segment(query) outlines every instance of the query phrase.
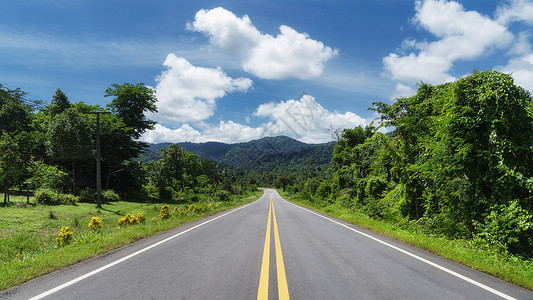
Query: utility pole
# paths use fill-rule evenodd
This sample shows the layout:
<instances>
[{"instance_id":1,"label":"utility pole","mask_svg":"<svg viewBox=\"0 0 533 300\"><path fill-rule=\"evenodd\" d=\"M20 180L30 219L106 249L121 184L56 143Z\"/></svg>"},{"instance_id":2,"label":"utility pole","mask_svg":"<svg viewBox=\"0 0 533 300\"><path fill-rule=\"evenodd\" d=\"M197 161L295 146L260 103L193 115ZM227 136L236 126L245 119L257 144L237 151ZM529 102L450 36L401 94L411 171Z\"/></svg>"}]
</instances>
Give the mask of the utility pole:
<instances>
[{"instance_id":1,"label":"utility pole","mask_svg":"<svg viewBox=\"0 0 533 300\"><path fill-rule=\"evenodd\" d=\"M96 183L97 181L96 198L97 208L101 209L101 158L100 135L100 114L108 114L111 112L104 112L98 111L96 112L89 112L86 114L96 114L96 120L97 124L96 129L96 142L97 146L96 169Z\"/></svg>"}]
</instances>

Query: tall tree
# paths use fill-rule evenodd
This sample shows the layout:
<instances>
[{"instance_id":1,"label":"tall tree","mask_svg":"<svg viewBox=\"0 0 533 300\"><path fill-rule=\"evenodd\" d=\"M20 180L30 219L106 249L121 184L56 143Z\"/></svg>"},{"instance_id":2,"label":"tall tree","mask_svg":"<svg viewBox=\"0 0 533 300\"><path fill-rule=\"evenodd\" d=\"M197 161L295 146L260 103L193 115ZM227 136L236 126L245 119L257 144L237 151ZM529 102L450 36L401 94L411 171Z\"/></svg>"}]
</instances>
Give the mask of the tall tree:
<instances>
[{"instance_id":1,"label":"tall tree","mask_svg":"<svg viewBox=\"0 0 533 300\"><path fill-rule=\"evenodd\" d=\"M72 106L68 99L66 95L62 90L58 88L53 95L51 103L49 107L49 112L51 116L54 116L61 113L66 110Z\"/></svg>"},{"instance_id":2,"label":"tall tree","mask_svg":"<svg viewBox=\"0 0 533 300\"><path fill-rule=\"evenodd\" d=\"M18 148L18 143L13 139L9 133L2 129L0 139L0 180L4 187L4 202L5 206L9 200L9 191L11 186L21 174L24 171L25 167Z\"/></svg>"},{"instance_id":3,"label":"tall tree","mask_svg":"<svg viewBox=\"0 0 533 300\"><path fill-rule=\"evenodd\" d=\"M90 128L86 119L74 108L69 108L52 119L48 127L46 144L47 146L47 153L53 160L63 162L70 162L72 167L73 190L75 190L76 178L76 161L91 157L91 151L93 147Z\"/></svg>"},{"instance_id":4,"label":"tall tree","mask_svg":"<svg viewBox=\"0 0 533 300\"><path fill-rule=\"evenodd\" d=\"M125 125L131 128L134 138L137 139L147 130L152 129L156 122L147 119L145 115L146 112L157 112L156 102L157 101L154 90L141 83L134 85L129 83L125 83L122 85L114 84L106 90L105 95L107 97L115 97L109 105L108 105L115 114L122 119Z\"/></svg>"}]
</instances>

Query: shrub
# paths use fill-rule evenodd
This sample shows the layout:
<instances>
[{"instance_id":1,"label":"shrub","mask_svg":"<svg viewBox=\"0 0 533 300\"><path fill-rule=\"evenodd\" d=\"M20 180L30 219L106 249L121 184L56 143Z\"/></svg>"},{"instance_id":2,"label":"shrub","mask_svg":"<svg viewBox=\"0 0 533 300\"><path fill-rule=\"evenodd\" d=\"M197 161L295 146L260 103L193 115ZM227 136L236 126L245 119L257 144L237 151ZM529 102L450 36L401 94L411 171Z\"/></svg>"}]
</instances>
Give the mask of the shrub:
<instances>
[{"instance_id":1,"label":"shrub","mask_svg":"<svg viewBox=\"0 0 533 300\"><path fill-rule=\"evenodd\" d=\"M112 190L103 190L101 196L102 194L102 201L105 202L115 202L120 201L120 196Z\"/></svg>"},{"instance_id":2,"label":"shrub","mask_svg":"<svg viewBox=\"0 0 533 300\"><path fill-rule=\"evenodd\" d=\"M168 205L165 205L161 207L161 211L160 211L159 215L162 219L166 219L166 218L170 217L170 209Z\"/></svg>"},{"instance_id":3,"label":"shrub","mask_svg":"<svg viewBox=\"0 0 533 300\"><path fill-rule=\"evenodd\" d=\"M101 219L98 217L92 217L90 222L88 226L91 228L91 231L96 232L100 232L100 231L102 227L101 223Z\"/></svg>"},{"instance_id":4,"label":"shrub","mask_svg":"<svg viewBox=\"0 0 533 300\"><path fill-rule=\"evenodd\" d=\"M138 220L136 216L132 214L126 214L126 215L118 220L117 223L119 227L123 227L127 225L134 225L138 223Z\"/></svg>"},{"instance_id":5,"label":"shrub","mask_svg":"<svg viewBox=\"0 0 533 300\"><path fill-rule=\"evenodd\" d=\"M73 233L69 231L69 227L67 226L62 226L59 233L57 239L56 237L56 241L59 247L62 247L68 244L69 244L73 237Z\"/></svg>"},{"instance_id":6,"label":"shrub","mask_svg":"<svg viewBox=\"0 0 533 300\"><path fill-rule=\"evenodd\" d=\"M59 200L60 198L60 203L63 204L73 205L79 202L80 201L79 197L75 196L71 194L58 194Z\"/></svg>"},{"instance_id":7,"label":"shrub","mask_svg":"<svg viewBox=\"0 0 533 300\"><path fill-rule=\"evenodd\" d=\"M59 194L51 189L40 189L35 192L35 196L38 204L47 205L57 205L61 204L61 200L58 195Z\"/></svg>"},{"instance_id":8,"label":"shrub","mask_svg":"<svg viewBox=\"0 0 533 300\"><path fill-rule=\"evenodd\" d=\"M96 193L95 189L90 188L86 188L79 191L79 198L81 202L90 203L95 203L96 201L96 197L95 195Z\"/></svg>"},{"instance_id":9,"label":"shrub","mask_svg":"<svg viewBox=\"0 0 533 300\"><path fill-rule=\"evenodd\" d=\"M38 204L47 205L58 205L62 204L71 205L75 204L80 201L79 197L69 194L62 194L55 191L51 189L40 189L35 192L35 196Z\"/></svg>"},{"instance_id":10,"label":"shrub","mask_svg":"<svg viewBox=\"0 0 533 300\"><path fill-rule=\"evenodd\" d=\"M494 245L503 245L510 253L523 255L527 257L533 257L533 252L530 250L533 249L533 216L525 209L520 206L519 202L516 200L507 205L499 205L492 208L490 213L485 219L485 224L478 224L477 228L478 232L477 236Z\"/></svg>"},{"instance_id":11,"label":"shrub","mask_svg":"<svg viewBox=\"0 0 533 300\"><path fill-rule=\"evenodd\" d=\"M215 193L215 197L219 200L217 201L229 201L230 199L231 193L229 191L223 190L219 190Z\"/></svg>"},{"instance_id":12,"label":"shrub","mask_svg":"<svg viewBox=\"0 0 533 300\"><path fill-rule=\"evenodd\" d=\"M141 224L145 223L146 219L145 214L144 212L141 212L137 214L137 219L138 223L142 223Z\"/></svg>"}]
</instances>

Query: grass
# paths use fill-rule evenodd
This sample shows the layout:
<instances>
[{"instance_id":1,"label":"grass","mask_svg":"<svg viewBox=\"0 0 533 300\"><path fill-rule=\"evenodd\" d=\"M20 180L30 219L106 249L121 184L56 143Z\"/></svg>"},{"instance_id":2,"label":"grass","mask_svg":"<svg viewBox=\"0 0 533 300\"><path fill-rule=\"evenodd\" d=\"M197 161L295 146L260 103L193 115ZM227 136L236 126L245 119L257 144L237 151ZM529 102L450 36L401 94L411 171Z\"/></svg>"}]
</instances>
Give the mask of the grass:
<instances>
[{"instance_id":1,"label":"grass","mask_svg":"<svg viewBox=\"0 0 533 300\"><path fill-rule=\"evenodd\" d=\"M168 204L172 215L164 220L159 217L159 213L164 203L156 204L128 202L123 201L103 204L101 210L97 209L94 204L82 203L75 205L63 205L53 206L26 204L26 198L11 197L11 204L6 207L0 207L0 279L0 290L4 290L29 280L101 254L144 238L202 218L206 216L256 200L261 195L262 191L258 191L244 197L225 202ZM117 228L117 220L127 214L136 214L144 211L146 218L146 223ZM58 247L56 241L61 226L68 226L73 235L72 241L64 247ZM92 232L88 225L93 217L100 217L102 224L101 232ZM206 207L206 211L201 213L186 211L190 204ZM181 213L177 213L172 210L177 206ZM152 223L154 216L157 221Z\"/></svg>"},{"instance_id":2,"label":"grass","mask_svg":"<svg viewBox=\"0 0 533 300\"><path fill-rule=\"evenodd\" d=\"M399 240L475 269L522 287L533 290L533 261L520 258L496 249L492 249L482 242L470 239L460 240L450 239L442 236L427 234L415 225L403 226L382 220L373 219L362 213L357 212L337 204L324 205L324 202L318 202L303 201L292 195L279 191L284 198L300 205L326 214L331 216L374 231Z\"/></svg>"}]
</instances>

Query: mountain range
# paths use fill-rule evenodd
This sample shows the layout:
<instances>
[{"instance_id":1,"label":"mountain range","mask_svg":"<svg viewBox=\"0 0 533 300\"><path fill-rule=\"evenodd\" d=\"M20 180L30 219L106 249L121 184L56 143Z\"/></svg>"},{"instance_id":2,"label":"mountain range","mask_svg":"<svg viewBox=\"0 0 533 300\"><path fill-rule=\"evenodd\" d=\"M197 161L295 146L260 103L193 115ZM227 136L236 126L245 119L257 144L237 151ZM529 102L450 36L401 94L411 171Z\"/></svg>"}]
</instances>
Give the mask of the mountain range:
<instances>
[{"instance_id":1,"label":"mountain range","mask_svg":"<svg viewBox=\"0 0 533 300\"><path fill-rule=\"evenodd\" d=\"M178 143L179 146L187 151L202 157L210 159L223 166L228 166L244 170L251 171L265 172L276 170L301 168L301 166L315 167L321 169L326 169L331 161L334 146L336 142L332 142L321 144L307 144L296 140L286 136L280 136L276 137L265 137L260 139L242 143L230 144L217 142L195 143L188 142ZM145 162L158 160L160 152L173 143L160 143L158 144L150 144L149 147L140 159Z\"/></svg>"}]
</instances>

